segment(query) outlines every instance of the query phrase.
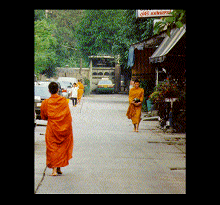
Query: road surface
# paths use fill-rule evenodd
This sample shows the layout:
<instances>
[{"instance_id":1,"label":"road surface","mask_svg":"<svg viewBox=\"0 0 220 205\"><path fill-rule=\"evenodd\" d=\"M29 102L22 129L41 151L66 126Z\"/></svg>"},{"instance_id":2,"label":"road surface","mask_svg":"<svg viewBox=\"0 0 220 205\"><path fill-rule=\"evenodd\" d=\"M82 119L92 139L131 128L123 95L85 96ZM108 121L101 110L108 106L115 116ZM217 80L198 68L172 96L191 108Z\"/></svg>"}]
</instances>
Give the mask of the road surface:
<instances>
[{"instance_id":1,"label":"road surface","mask_svg":"<svg viewBox=\"0 0 220 205\"><path fill-rule=\"evenodd\" d=\"M80 105L73 107L71 100L69 104L71 111L73 122L73 128L74 144L73 157L70 161L70 165L66 167L62 168L63 175L56 177L48 176L52 173L52 169L47 168L42 181L43 172L45 167L45 141L44 137L46 126L37 126L35 132L35 191L38 187L37 193L108 193L136 193L157 194L161 193L170 194L183 194L186 192L185 187L185 170L171 170L171 167L185 167L185 155L175 146L162 143L148 143L149 139L158 139L158 136L153 133L151 123L142 121L139 128L139 133L133 132L133 126L131 120L127 119L126 114L128 106L128 95L112 94L114 95L92 95L88 97L83 97ZM40 123L47 123L42 121Z\"/></svg>"}]
</instances>

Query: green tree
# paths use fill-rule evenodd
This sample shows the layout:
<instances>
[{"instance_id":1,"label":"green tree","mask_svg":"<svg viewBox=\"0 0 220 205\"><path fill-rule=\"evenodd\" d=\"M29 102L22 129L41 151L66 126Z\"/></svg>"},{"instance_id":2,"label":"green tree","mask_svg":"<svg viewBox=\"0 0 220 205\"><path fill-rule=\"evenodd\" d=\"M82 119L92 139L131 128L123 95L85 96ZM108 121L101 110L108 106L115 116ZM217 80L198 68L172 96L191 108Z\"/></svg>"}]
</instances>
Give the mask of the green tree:
<instances>
[{"instance_id":1,"label":"green tree","mask_svg":"<svg viewBox=\"0 0 220 205\"><path fill-rule=\"evenodd\" d=\"M45 10L35 10L34 13L34 21L41 20L45 19Z\"/></svg>"},{"instance_id":2,"label":"green tree","mask_svg":"<svg viewBox=\"0 0 220 205\"><path fill-rule=\"evenodd\" d=\"M62 67L68 65L71 67L79 67L81 54L80 50L76 50L76 39L75 28L79 21L81 20L83 12L82 10L48 10L46 19L45 10L35 10L35 14L34 18L35 22L35 70L36 74L45 73L49 77L53 76L55 71L55 67ZM83 67L85 64L83 61Z\"/></svg>"},{"instance_id":3,"label":"green tree","mask_svg":"<svg viewBox=\"0 0 220 205\"><path fill-rule=\"evenodd\" d=\"M82 52L85 58L86 58L90 55L96 55L100 53L105 54L111 54L112 52L111 46L113 35L112 27L110 24L110 17L112 16L108 15L112 11L106 10L85 10L85 15L81 22L78 25L77 30L78 50L79 48Z\"/></svg>"},{"instance_id":4,"label":"green tree","mask_svg":"<svg viewBox=\"0 0 220 205\"><path fill-rule=\"evenodd\" d=\"M149 37L152 35L152 21L151 19L143 21L136 21L135 10L86 10L84 16L80 22L77 27L77 41L78 49L82 51L84 58L87 59L89 55L97 55L101 54L112 55L120 55L120 63L122 67L126 67L127 64L128 52L131 44Z\"/></svg>"},{"instance_id":5,"label":"green tree","mask_svg":"<svg viewBox=\"0 0 220 205\"><path fill-rule=\"evenodd\" d=\"M58 44L56 48L57 61L57 65L61 67L67 65L67 64L71 67L79 67L80 58L81 54L80 50L77 50L76 45L76 36L75 31L76 26L82 17L84 11L80 10L52 10L50 14L49 19L55 24L56 28L54 31L54 36L57 40Z\"/></svg>"},{"instance_id":6,"label":"green tree","mask_svg":"<svg viewBox=\"0 0 220 205\"><path fill-rule=\"evenodd\" d=\"M56 57L55 48L57 44L57 41L55 37L53 37L53 30L55 29L54 25L48 23L46 19L42 19L44 20L36 20L34 23L34 36L35 54L34 58L35 62L35 72L37 75L42 72L47 70L48 71L48 75L52 75L53 74L52 70L55 68L56 62Z\"/></svg>"},{"instance_id":7,"label":"green tree","mask_svg":"<svg viewBox=\"0 0 220 205\"><path fill-rule=\"evenodd\" d=\"M153 19L149 19L139 20L136 19L136 10L124 10L120 11L122 12L117 19L117 24L118 26L117 31L115 35L114 42L115 47L116 45L116 49L113 50L115 54L120 54L120 61L122 66L126 68L127 66L128 55L131 44L144 40L152 36L153 32Z\"/></svg>"},{"instance_id":8,"label":"green tree","mask_svg":"<svg viewBox=\"0 0 220 205\"><path fill-rule=\"evenodd\" d=\"M36 73L45 73L49 76L53 75L55 67L62 67L68 64L71 67L79 67L80 59L83 56L83 66L88 66L88 55L98 55L102 54L111 55L120 55L120 63L122 67L126 68L127 64L128 52L131 44L146 39L152 35L152 19L142 20L136 20L135 10L48 10L46 19L45 10L35 10L35 69Z\"/></svg>"},{"instance_id":9,"label":"green tree","mask_svg":"<svg viewBox=\"0 0 220 205\"><path fill-rule=\"evenodd\" d=\"M180 28L185 24L186 24L186 10L173 10L170 14L173 16L165 17L162 20L162 21L156 23L154 29L154 34L158 34L166 28L166 32L169 37L171 29L175 27Z\"/></svg>"}]
</instances>

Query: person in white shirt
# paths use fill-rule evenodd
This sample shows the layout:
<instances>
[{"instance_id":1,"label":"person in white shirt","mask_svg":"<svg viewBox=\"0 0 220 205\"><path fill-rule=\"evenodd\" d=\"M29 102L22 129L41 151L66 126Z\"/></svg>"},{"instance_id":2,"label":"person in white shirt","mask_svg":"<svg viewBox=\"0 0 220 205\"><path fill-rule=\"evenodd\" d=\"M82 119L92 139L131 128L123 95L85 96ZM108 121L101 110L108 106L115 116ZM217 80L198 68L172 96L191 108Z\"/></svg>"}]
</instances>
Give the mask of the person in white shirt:
<instances>
[{"instance_id":1,"label":"person in white shirt","mask_svg":"<svg viewBox=\"0 0 220 205\"><path fill-rule=\"evenodd\" d=\"M70 99L72 99L73 105L75 108L77 103L78 89L79 89L76 84L77 83L74 83L72 89L71 87Z\"/></svg>"},{"instance_id":2,"label":"person in white shirt","mask_svg":"<svg viewBox=\"0 0 220 205\"><path fill-rule=\"evenodd\" d=\"M130 92L130 89L134 87L134 80L132 78L130 82L129 90Z\"/></svg>"}]
</instances>

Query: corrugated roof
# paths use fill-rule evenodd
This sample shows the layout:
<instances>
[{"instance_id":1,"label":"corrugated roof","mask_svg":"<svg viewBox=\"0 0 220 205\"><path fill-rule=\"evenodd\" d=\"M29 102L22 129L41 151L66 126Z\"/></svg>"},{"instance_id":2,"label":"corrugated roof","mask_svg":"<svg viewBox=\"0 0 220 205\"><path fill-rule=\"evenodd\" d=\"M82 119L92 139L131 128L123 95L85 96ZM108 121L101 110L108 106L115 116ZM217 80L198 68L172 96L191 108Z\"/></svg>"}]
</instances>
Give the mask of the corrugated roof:
<instances>
[{"instance_id":1,"label":"corrugated roof","mask_svg":"<svg viewBox=\"0 0 220 205\"><path fill-rule=\"evenodd\" d=\"M186 25L184 25L184 26L180 28L176 28L172 29L170 33L170 37L167 35L164 39L163 41L150 58L149 57L150 63L154 63L163 62L165 60L166 56L169 52L176 44L186 32Z\"/></svg>"}]
</instances>

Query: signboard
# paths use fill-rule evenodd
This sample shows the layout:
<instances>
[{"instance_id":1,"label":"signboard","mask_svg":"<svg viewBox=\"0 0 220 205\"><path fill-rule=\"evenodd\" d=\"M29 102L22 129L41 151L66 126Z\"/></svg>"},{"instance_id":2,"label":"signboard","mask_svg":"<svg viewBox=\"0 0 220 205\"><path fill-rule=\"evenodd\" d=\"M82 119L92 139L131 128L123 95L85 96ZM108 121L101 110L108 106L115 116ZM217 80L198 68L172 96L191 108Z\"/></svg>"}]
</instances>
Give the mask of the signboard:
<instances>
[{"instance_id":1,"label":"signboard","mask_svg":"<svg viewBox=\"0 0 220 205\"><path fill-rule=\"evenodd\" d=\"M171 16L171 14L170 13L174 10L136 10L136 17L139 18L149 18L160 17L164 17Z\"/></svg>"},{"instance_id":2,"label":"signboard","mask_svg":"<svg viewBox=\"0 0 220 205\"><path fill-rule=\"evenodd\" d=\"M177 98L165 98L165 102L174 102L179 99Z\"/></svg>"}]
</instances>

